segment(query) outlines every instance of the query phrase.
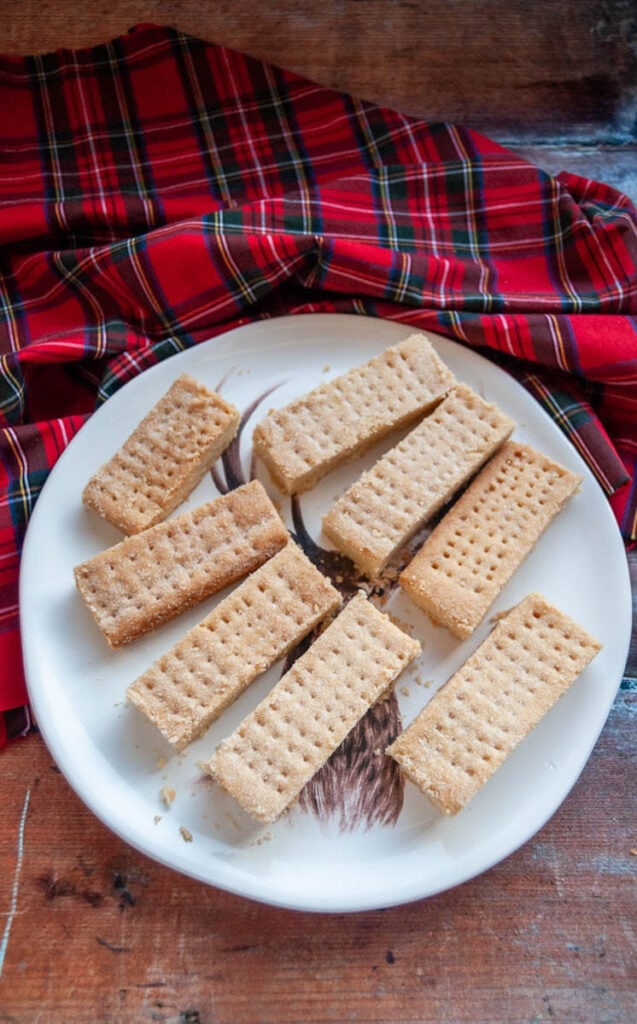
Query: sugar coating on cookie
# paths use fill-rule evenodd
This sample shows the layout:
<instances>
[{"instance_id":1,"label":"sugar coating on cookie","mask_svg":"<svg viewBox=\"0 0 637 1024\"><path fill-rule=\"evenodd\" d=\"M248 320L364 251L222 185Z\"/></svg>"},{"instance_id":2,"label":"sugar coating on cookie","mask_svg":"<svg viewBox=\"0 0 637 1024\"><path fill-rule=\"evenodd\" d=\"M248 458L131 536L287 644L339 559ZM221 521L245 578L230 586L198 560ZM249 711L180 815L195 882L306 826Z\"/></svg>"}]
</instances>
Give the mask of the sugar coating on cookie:
<instances>
[{"instance_id":1,"label":"sugar coating on cookie","mask_svg":"<svg viewBox=\"0 0 637 1024\"><path fill-rule=\"evenodd\" d=\"M227 494L131 536L80 564L74 571L77 587L108 643L115 648L134 640L251 572L282 548L289 541L289 532L260 482L253 481Z\"/></svg>"},{"instance_id":2,"label":"sugar coating on cookie","mask_svg":"<svg viewBox=\"0 0 637 1024\"><path fill-rule=\"evenodd\" d=\"M494 405L485 401L467 386L459 385L401 441L356 481L332 507L323 520L323 531L339 550L348 556L369 576L374 576L384 569L393 556L470 478L512 433L516 423Z\"/></svg>"},{"instance_id":3,"label":"sugar coating on cookie","mask_svg":"<svg viewBox=\"0 0 637 1024\"><path fill-rule=\"evenodd\" d=\"M466 491L435 528L400 577L400 585L417 605L428 614L435 623L445 626L456 637L465 638L471 635L508 581L533 548L542 534L580 486L581 477L529 446L509 440L482 470Z\"/></svg>"},{"instance_id":4,"label":"sugar coating on cookie","mask_svg":"<svg viewBox=\"0 0 637 1024\"><path fill-rule=\"evenodd\" d=\"M290 542L228 595L214 610L128 687L127 697L161 732L178 752L206 730L257 676L282 657L328 615L340 606L340 594L294 543Z\"/></svg>"},{"instance_id":5,"label":"sugar coating on cookie","mask_svg":"<svg viewBox=\"0 0 637 1024\"><path fill-rule=\"evenodd\" d=\"M273 822L290 806L304 786L325 762L369 708L383 696L407 664L421 652L420 644L405 633L359 593L280 680L271 692L220 746L205 768L255 819L267 823Z\"/></svg>"},{"instance_id":6,"label":"sugar coating on cookie","mask_svg":"<svg viewBox=\"0 0 637 1024\"><path fill-rule=\"evenodd\" d=\"M271 411L256 427L253 433L253 450L264 462L277 486L287 494L306 491L337 465L358 456L387 434L413 422L439 402L455 383L455 376L437 355L428 337L421 333L414 334L371 360L320 386L281 409Z\"/></svg>"},{"instance_id":7,"label":"sugar coating on cookie","mask_svg":"<svg viewBox=\"0 0 637 1024\"><path fill-rule=\"evenodd\" d=\"M162 520L185 500L234 437L240 422L240 412L218 394L210 390L186 373L175 380L167 392L147 414L115 454L90 479L83 491L83 502L126 534L137 533Z\"/></svg>"},{"instance_id":8,"label":"sugar coating on cookie","mask_svg":"<svg viewBox=\"0 0 637 1024\"><path fill-rule=\"evenodd\" d=\"M459 670L438 692L411 725L387 748L386 753L395 759L406 776L445 814L455 814L468 803L571 685L601 648L601 644L582 627L538 594L531 594L497 622L491 633Z\"/></svg>"}]
</instances>

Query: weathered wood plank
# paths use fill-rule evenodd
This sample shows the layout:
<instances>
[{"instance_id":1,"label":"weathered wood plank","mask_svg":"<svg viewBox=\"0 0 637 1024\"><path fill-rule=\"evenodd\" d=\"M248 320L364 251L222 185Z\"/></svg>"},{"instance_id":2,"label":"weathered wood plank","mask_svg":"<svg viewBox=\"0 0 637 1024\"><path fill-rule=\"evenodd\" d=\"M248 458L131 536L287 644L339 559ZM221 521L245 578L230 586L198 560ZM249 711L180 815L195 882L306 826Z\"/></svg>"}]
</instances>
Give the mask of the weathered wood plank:
<instances>
[{"instance_id":1,"label":"weathered wood plank","mask_svg":"<svg viewBox=\"0 0 637 1024\"><path fill-rule=\"evenodd\" d=\"M178 1024L368 1021L372 1024L491 1024L550 1021L619 1024L637 1018L634 927L636 912L634 689L627 680L580 781L551 821L525 847L484 875L451 892L404 907L366 914L317 916L268 908L201 885L147 860L104 828L75 797L36 735L1 752L0 906L7 940L0 992L0 1022L19 1024L137 1024L144 1020ZM291 68L315 80L428 119L468 123L507 144L551 173L564 169L610 182L637 200L636 120L637 102L637 9L631 0L474 0L282 0L276 5L224 0L208 5L189 0L124 0L112 5L64 0L0 1L0 50L23 53L101 42L140 21L160 21ZM637 636L634 632L626 673L637 680ZM637 551L628 556L637 595ZM21 820L23 824L23 856L18 864Z\"/></svg>"},{"instance_id":2,"label":"weathered wood plank","mask_svg":"<svg viewBox=\"0 0 637 1024\"><path fill-rule=\"evenodd\" d=\"M6 52L25 53L100 42L141 21L159 21L287 67L320 82L431 120L451 120L491 131L506 129L514 137L562 143L566 141L635 142L637 59L637 7L629 0L478 0L302 0L279 0L275 7L246 0L220 0L210 5L194 0L121 0L116 4L85 3L79 7L71 0L27 0L10 5L4 0L9 16L3 20L0 48Z\"/></svg>"},{"instance_id":3,"label":"weathered wood plank","mask_svg":"<svg viewBox=\"0 0 637 1024\"><path fill-rule=\"evenodd\" d=\"M637 145L615 146L601 145L595 146L535 144L531 145L519 144L515 138L509 138L505 132L495 132L493 136L497 140L552 175L565 171L608 183L626 195L637 205Z\"/></svg>"},{"instance_id":4,"label":"weathered wood plank","mask_svg":"<svg viewBox=\"0 0 637 1024\"><path fill-rule=\"evenodd\" d=\"M625 673L626 676L634 681L637 687L637 549L634 549L628 553L628 563L631 581L633 601L633 626L630 647Z\"/></svg>"},{"instance_id":5,"label":"weathered wood plank","mask_svg":"<svg viewBox=\"0 0 637 1024\"><path fill-rule=\"evenodd\" d=\"M206 887L182 877L133 851L95 820L68 787L37 736L3 752L3 829L0 839L1 900L4 911L15 871L17 830L26 791L30 791L17 903L5 959L0 1019L17 1024L137 1023L145 1019L176 1024L355 1021L432 1024L447 1020L464 1024L554 1020L607 1024L632 1019L637 1012L637 996L632 935L636 912L634 809L630 772L636 761L630 720L635 710L635 693L622 692L583 776L552 821L522 849L478 879L426 901L384 911L350 915L311 915L270 908Z\"/></svg>"}]
</instances>

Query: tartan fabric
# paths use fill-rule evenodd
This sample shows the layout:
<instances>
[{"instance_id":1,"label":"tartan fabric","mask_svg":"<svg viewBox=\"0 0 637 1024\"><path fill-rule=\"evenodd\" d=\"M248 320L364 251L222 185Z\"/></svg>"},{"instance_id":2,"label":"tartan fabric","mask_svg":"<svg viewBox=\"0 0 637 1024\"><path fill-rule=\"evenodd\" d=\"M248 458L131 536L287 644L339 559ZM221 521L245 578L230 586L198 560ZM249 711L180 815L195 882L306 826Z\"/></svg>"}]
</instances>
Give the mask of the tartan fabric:
<instances>
[{"instance_id":1,"label":"tartan fabric","mask_svg":"<svg viewBox=\"0 0 637 1024\"><path fill-rule=\"evenodd\" d=\"M637 535L637 497L634 472L637 455L637 213L627 198L606 185L565 173L553 178L477 133L449 124L428 124L317 86L293 74L161 26L143 25L104 46L26 58L0 57L0 711L25 703L18 632L18 570L23 533L49 469L95 407L142 369L206 338L257 318L326 310L384 317L441 333L486 353L522 380L576 445L607 492L627 540Z\"/></svg>"}]
</instances>

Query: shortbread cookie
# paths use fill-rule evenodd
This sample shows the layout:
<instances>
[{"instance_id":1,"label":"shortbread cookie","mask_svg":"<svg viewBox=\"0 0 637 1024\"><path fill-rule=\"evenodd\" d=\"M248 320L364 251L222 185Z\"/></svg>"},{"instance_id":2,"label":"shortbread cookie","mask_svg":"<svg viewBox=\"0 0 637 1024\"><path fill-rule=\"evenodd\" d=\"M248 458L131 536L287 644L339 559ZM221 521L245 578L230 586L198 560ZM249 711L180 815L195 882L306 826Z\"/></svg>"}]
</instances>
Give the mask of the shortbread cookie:
<instances>
[{"instance_id":1,"label":"shortbread cookie","mask_svg":"<svg viewBox=\"0 0 637 1024\"><path fill-rule=\"evenodd\" d=\"M471 635L514 572L530 552L545 529L579 487L581 477L528 446L509 440L485 467L430 535L423 546L400 576L400 584L416 604L428 614L435 623L445 626L457 637L465 638Z\"/></svg>"},{"instance_id":2,"label":"shortbread cookie","mask_svg":"<svg viewBox=\"0 0 637 1024\"><path fill-rule=\"evenodd\" d=\"M512 433L516 423L495 406L486 402L467 386L461 385L452 390L442 402L397 445L388 452L339 499L323 519L323 531L339 550L350 558L369 576L375 576L384 568L395 553L438 511L502 444Z\"/></svg>"},{"instance_id":3,"label":"shortbread cookie","mask_svg":"<svg viewBox=\"0 0 637 1024\"><path fill-rule=\"evenodd\" d=\"M464 665L442 688L415 720L385 751L397 761L406 776L444 813L453 815L466 805L509 755L566 691L602 646L574 621L537 594L531 594L497 623L491 633Z\"/></svg>"},{"instance_id":4,"label":"shortbread cookie","mask_svg":"<svg viewBox=\"0 0 637 1024\"><path fill-rule=\"evenodd\" d=\"M188 496L237 433L241 415L235 407L185 373L176 379L168 391L143 419L113 457L96 472L85 487L82 498L85 504L127 534L137 533L162 520Z\"/></svg>"},{"instance_id":5,"label":"shortbread cookie","mask_svg":"<svg viewBox=\"0 0 637 1024\"><path fill-rule=\"evenodd\" d=\"M437 356L426 334L412 335L371 360L324 384L279 410L271 411L255 429L253 435L254 450L266 465L275 483L285 494L306 491L338 464L356 457L385 435L414 421L434 406L456 382L453 374Z\"/></svg>"},{"instance_id":6,"label":"shortbread cookie","mask_svg":"<svg viewBox=\"0 0 637 1024\"><path fill-rule=\"evenodd\" d=\"M289 541L288 531L261 484L254 481L223 496L126 539L76 567L75 578L81 594L110 646L118 647L135 639L177 615L257 568Z\"/></svg>"},{"instance_id":7,"label":"shortbread cookie","mask_svg":"<svg viewBox=\"0 0 637 1024\"><path fill-rule=\"evenodd\" d=\"M200 623L191 630L127 689L128 700L144 713L178 751L200 735L245 689L252 681L305 637L324 618L339 607L341 598L335 589L294 543L290 542L286 547L245 580Z\"/></svg>"},{"instance_id":8,"label":"shortbread cookie","mask_svg":"<svg viewBox=\"0 0 637 1024\"><path fill-rule=\"evenodd\" d=\"M383 696L405 666L420 653L420 643L407 636L359 593L281 679L271 692L220 746L206 768L229 793L256 819L269 824L280 816L370 707Z\"/></svg>"}]
</instances>

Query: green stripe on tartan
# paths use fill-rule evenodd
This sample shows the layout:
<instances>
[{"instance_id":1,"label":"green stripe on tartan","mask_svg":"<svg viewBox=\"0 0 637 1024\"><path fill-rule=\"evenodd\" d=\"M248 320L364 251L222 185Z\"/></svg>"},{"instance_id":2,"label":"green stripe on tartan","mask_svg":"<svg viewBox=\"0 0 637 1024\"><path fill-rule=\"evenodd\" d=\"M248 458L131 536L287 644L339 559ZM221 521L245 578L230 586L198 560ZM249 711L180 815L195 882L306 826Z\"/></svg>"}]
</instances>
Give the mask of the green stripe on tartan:
<instances>
[{"instance_id":1,"label":"green stripe on tartan","mask_svg":"<svg viewBox=\"0 0 637 1024\"><path fill-rule=\"evenodd\" d=\"M13 352L0 357L0 413L8 423L15 423L21 420L24 412L25 398L25 382L17 358Z\"/></svg>"},{"instance_id":2,"label":"green stripe on tartan","mask_svg":"<svg viewBox=\"0 0 637 1024\"><path fill-rule=\"evenodd\" d=\"M141 350L126 351L116 358L105 371L97 391L96 400L96 407L101 405L126 383L142 371L192 346L195 342L187 334L180 337L172 336L155 343Z\"/></svg>"},{"instance_id":3,"label":"green stripe on tartan","mask_svg":"<svg viewBox=\"0 0 637 1024\"><path fill-rule=\"evenodd\" d=\"M591 416L587 409L575 400L568 393L554 389L549 389L533 375L529 374L527 378L528 383L535 391L538 397L553 419L569 436L580 431L583 426L591 421Z\"/></svg>"},{"instance_id":4,"label":"green stripe on tartan","mask_svg":"<svg viewBox=\"0 0 637 1024\"><path fill-rule=\"evenodd\" d=\"M134 196L142 202L147 225L152 228L160 218L156 210L160 205L145 144L143 128L133 113L134 101L134 92L131 86L129 69L121 39L106 43L105 50L108 56L114 94L116 98L121 120L121 127L135 187ZM118 152L115 145L123 137L109 125L108 133L114 153ZM104 83L105 78L99 75L98 84Z\"/></svg>"},{"instance_id":5,"label":"green stripe on tartan","mask_svg":"<svg viewBox=\"0 0 637 1024\"><path fill-rule=\"evenodd\" d=\"M27 525L35 504L48 477L50 471L46 468L32 471L26 474L22 474L10 483L7 495L7 504L10 514L18 551L20 551Z\"/></svg>"},{"instance_id":6,"label":"green stripe on tartan","mask_svg":"<svg viewBox=\"0 0 637 1024\"><path fill-rule=\"evenodd\" d=\"M204 98L204 89L196 67L196 61L202 56L202 44L198 39L171 30L170 35L176 57L175 66L181 80L185 98L188 105L188 113L197 137L200 155L206 176L212 189L225 202L231 202L233 197L232 190L228 180L227 169L217 151L215 130L212 124L212 116ZM216 126L216 131L220 133L226 119L222 111L216 110L213 115L222 122Z\"/></svg>"}]
</instances>

